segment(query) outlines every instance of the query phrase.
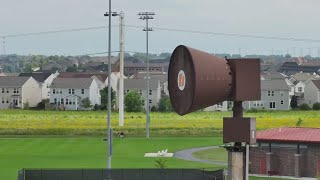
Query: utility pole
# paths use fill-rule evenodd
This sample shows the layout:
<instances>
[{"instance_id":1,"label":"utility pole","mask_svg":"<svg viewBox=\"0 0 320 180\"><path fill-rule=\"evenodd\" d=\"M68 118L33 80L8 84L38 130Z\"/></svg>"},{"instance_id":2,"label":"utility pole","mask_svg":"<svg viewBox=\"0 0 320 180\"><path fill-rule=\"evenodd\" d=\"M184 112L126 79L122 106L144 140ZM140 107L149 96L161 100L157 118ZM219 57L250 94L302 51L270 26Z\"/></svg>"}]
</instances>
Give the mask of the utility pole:
<instances>
[{"instance_id":1,"label":"utility pole","mask_svg":"<svg viewBox=\"0 0 320 180\"><path fill-rule=\"evenodd\" d=\"M123 88L124 84L124 28L123 30L124 24L124 14L122 11L119 16L120 18L120 28L119 32L120 40L120 60L119 58L120 64L120 75L119 90L118 95L119 93L119 126L123 126L124 124L124 92Z\"/></svg>"},{"instance_id":2,"label":"utility pole","mask_svg":"<svg viewBox=\"0 0 320 180\"><path fill-rule=\"evenodd\" d=\"M2 37L3 49L3 55L6 55L6 40L5 36Z\"/></svg>"},{"instance_id":3,"label":"utility pole","mask_svg":"<svg viewBox=\"0 0 320 180\"><path fill-rule=\"evenodd\" d=\"M153 12L141 12L137 15L139 15L141 20L146 20L146 27L142 30L145 31L146 31L146 55L147 71L147 75L146 80L147 78L147 85L146 83L147 88L146 93L146 102L145 100L146 106L146 138L149 138L150 136L149 130L150 124L149 107L149 79L150 81L149 72L149 62L148 45L148 33L149 31L153 31L153 29L148 27L148 20L151 19L155 19L152 17L156 14Z\"/></svg>"},{"instance_id":4,"label":"utility pole","mask_svg":"<svg viewBox=\"0 0 320 180\"><path fill-rule=\"evenodd\" d=\"M108 30L109 28L108 39L108 107L107 127L107 133L108 139L107 137L108 145L107 164L109 170L111 169L111 165L112 149L112 138L111 119L111 16L115 16L119 15L115 12L111 12L111 0L109 0L109 12L105 12L104 16L108 16L109 21Z\"/></svg>"}]
</instances>

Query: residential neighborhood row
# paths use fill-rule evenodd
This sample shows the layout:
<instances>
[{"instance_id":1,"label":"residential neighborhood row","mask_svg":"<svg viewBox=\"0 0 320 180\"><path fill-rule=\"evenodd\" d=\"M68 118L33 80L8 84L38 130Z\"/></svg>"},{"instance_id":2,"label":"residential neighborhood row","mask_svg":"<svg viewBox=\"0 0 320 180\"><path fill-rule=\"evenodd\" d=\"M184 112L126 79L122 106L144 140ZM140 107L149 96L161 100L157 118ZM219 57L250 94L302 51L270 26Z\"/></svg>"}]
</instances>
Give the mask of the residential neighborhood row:
<instances>
[{"instance_id":1,"label":"residential neighborhood row","mask_svg":"<svg viewBox=\"0 0 320 180\"><path fill-rule=\"evenodd\" d=\"M49 104L54 108L62 108L66 110L89 110L93 108L83 107L83 100L88 99L91 105L101 105L101 96L100 91L108 86L108 76L107 72L62 72L50 70L40 70L30 73L22 73L14 75L0 73L0 108L4 109L25 108L25 106L32 107L36 107L42 100L49 99ZM261 70L261 101L256 101L244 102L243 104L245 109L287 110L291 110L292 101L296 101L297 106L305 103L311 107L316 103L320 102L320 75L316 72L296 72L289 76L280 72L268 72ZM153 64L150 68L150 77L149 92L146 92L146 69L143 63L138 63L130 62L125 64L124 89L124 95L132 91L136 91L141 95L143 104L149 103L150 108L158 106L161 97L169 95L168 88L167 65ZM120 73L115 70L111 74L111 86L117 97L118 95ZM204 111L226 111L231 108L230 103L224 102L204 109ZM118 99L116 97L116 102L113 108L118 110ZM145 102L146 93L149 93L149 101Z\"/></svg>"}]
</instances>

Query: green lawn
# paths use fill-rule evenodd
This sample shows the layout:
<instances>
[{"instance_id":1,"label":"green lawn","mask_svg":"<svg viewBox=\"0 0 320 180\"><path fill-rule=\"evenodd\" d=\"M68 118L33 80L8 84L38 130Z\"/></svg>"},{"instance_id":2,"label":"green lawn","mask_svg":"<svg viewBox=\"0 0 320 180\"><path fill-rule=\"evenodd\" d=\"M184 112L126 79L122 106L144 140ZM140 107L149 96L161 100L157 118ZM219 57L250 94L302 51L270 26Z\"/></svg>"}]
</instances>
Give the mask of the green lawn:
<instances>
[{"instance_id":1,"label":"green lawn","mask_svg":"<svg viewBox=\"0 0 320 180\"><path fill-rule=\"evenodd\" d=\"M107 163L106 158L106 151L107 143L100 138L95 138L92 137L88 138L0 138L0 180L15 180L19 169L26 168L105 168ZM188 138L182 137L173 138L153 138L149 139L141 138L136 138L114 139L113 147L112 168L155 168L155 158L143 158L145 152L156 152L163 149L167 149L171 152L187 148L209 146L221 144L221 138L207 138L203 137L199 138L194 137ZM222 168L214 165L190 162L173 158L168 158L168 168Z\"/></svg>"},{"instance_id":2,"label":"green lawn","mask_svg":"<svg viewBox=\"0 0 320 180\"><path fill-rule=\"evenodd\" d=\"M225 148L214 148L216 149L212 149L204 150L193 153L193 156L200 159L216 161L227 162L228 160L228 156L227 152Z\"/></svg>"},{"instance_id":3,"label":"green lawn","mask_svg":"<svg viewBox=\"0 0 320 180\"><path fill-rule=\"evenodd\" d=\"M12 136L13 135L61 135L67 136L79 135L90 136L94 135L97 136L106 134L106 111L41 111L19 110L0 110L0 135ZM231 117L231 112L196 112L184 116L180 116L175 113L159 113L151 112L151 136L170 136L174 137L181 136L221 136L222 132L222 117ZM301 127L320 127L320 111L265 111L267 112L249 113L244 114L248 117L256 117L257 121L257 129L265 129L286 126L295 126L300 117L303 121ZM144 136L145 132L145 114L141 113L125 113L125 127L118 127L118 115L115 111L111 116L113 129L117 132L122 129L131 136Z\"/></svg>"}]
</instances>

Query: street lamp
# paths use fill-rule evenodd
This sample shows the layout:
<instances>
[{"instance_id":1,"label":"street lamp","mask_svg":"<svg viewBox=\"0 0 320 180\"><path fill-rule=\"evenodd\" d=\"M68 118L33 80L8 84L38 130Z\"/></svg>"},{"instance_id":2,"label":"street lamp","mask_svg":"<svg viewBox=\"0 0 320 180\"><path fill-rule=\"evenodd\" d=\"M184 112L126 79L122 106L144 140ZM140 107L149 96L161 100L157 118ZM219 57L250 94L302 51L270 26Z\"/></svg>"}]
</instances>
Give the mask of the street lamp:
<instances>
[{"instance_id":1,"label":"street lamp","mask_svg":"<svg viewBox=\"0 0 320 180\"><path fill-rule=\"evenodd\" d=\"M107 127L107 133L108 139L107 137L108 145L108 150L107 163L108 169L111 169L111 165L112 149L112 138L111 119L111 16L116 16L119 14L115 12L111 12L111 0L109 0L109 12L107 12L103 15L109 17L109 23L108 27L109 31L108 38L108 108Z\"/></svg>"},{"instance_id":2,"label":"street lamp","mask_svg":"<svg viewBox=\"0 0 320 180\"><path fill-rule=\"evenodd\" d=\"M148 27L148 20L151 19L155 19L152 17L156 14L152 12L141 12L137 15L139 15L139 19L144 20L146 20L146 27L142 30L145 31L146 31L146 54L147 72L147 79L146 101L145 100L146 104L146 138L148 138L150 137L149 128L150 124L149 107L149 79L150 81L149 72L149 62L148 45L148 33L149 31L153 31L153 29Z\"/></svg>"}]
</instances>

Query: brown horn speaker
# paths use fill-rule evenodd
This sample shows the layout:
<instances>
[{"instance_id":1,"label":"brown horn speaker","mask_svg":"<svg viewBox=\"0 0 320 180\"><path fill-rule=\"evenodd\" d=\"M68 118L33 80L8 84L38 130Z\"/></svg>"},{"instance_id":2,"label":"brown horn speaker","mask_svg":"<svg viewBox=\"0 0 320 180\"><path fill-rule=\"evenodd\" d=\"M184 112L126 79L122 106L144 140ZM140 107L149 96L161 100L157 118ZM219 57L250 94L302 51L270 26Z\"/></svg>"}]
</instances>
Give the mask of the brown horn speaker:
<instances>
[{"instance_id":1,"label":"brown horn speaker","mask_svg":"<svg viewBox=\"0 0 320 180\"><path fill-rule=\"evenodd\" d=\"M168 76L168 86L171 102L174 109L179 115L183 115L224 101L229 97L231 90L232 77L230 68L227 62L224 58L217 57L204 52L181 45L174 50L170 60Z\"/></svg>"}]
</instances>

